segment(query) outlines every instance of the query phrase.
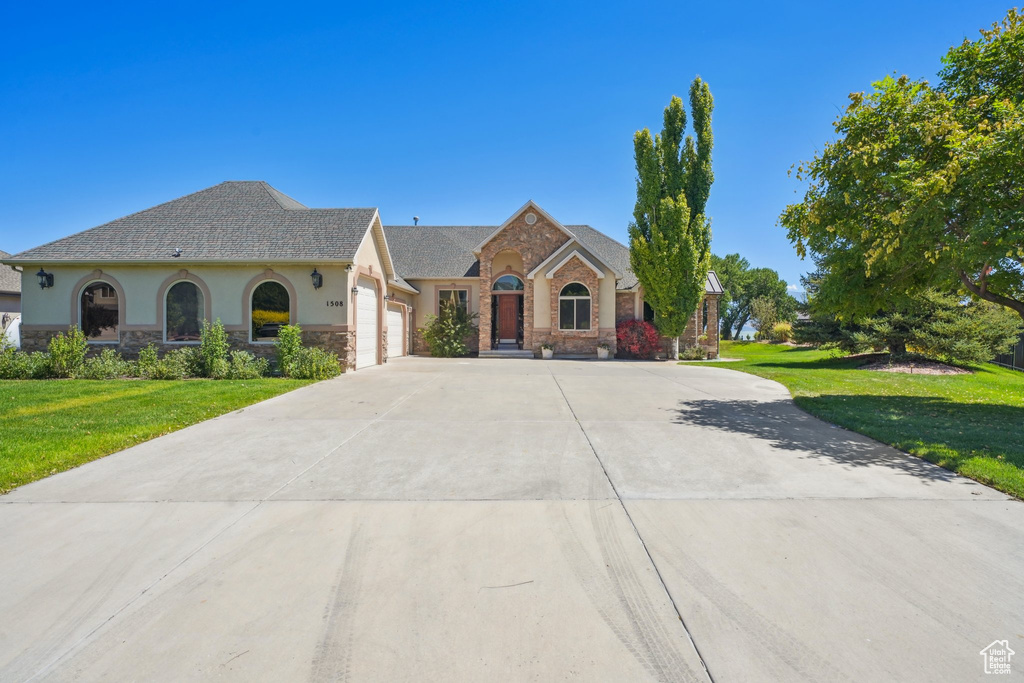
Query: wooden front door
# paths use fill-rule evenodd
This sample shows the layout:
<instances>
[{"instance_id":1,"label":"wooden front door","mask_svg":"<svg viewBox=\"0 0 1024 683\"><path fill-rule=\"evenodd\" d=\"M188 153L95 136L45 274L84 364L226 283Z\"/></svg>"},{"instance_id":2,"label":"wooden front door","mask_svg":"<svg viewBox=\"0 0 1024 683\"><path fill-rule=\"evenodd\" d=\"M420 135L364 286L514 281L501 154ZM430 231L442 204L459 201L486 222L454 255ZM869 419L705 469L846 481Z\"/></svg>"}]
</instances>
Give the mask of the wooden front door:
<instances>
[{"instance_id":1,"label":"wooden front door","mask_svg":"<svg viewBox=\"0 0 1024 683\"><path fill-rule=\"evenodd\" d=\"M518 336L517 332L518 314L518 296L514 295L504 295L498 297L498 334L500 342L516 342Z\"/></svg>"}]
</instances>

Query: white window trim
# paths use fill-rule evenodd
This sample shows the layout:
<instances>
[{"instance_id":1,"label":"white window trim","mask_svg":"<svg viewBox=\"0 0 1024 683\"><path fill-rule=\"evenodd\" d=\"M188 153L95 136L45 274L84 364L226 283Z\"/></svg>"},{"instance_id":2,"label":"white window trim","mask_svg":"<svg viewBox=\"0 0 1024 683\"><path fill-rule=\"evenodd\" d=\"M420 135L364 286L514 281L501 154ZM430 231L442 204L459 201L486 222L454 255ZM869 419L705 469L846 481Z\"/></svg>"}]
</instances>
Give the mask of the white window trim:
<instances>
[{"instance_id":1,"label":"white window trim","mask_svg":"<svg viewBox=\"0 0 1024 683\"><path fill-rule=\"evenodd\" d=\"M574 281L564 284L560 290L558 300L558 331L563 332L587 332L592 331L593 327L591 318L593 314L593 298L589 288L583 282ZM589 302L591 306L588 317L588 328L580 328L576 327L576 302L580 300L585 300ZM561 302L564 300L570 300L574 302L573 317L573 328L563 328L561 325ZM584 287L588 291L588 296L564 296L560 293L571 284L578 284Z\"/></svg>"}]
</instances>

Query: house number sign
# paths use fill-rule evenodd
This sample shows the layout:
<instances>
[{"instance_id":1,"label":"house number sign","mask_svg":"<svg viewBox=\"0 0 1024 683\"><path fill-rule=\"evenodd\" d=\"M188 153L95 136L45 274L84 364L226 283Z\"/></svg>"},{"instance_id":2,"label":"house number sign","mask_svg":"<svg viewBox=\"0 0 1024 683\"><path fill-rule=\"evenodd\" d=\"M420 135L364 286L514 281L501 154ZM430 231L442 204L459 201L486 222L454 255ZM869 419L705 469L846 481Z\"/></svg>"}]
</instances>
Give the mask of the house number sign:
<instances>
[{"instance_id":1,"label":"house number sign","mask_svg":"<svg viewBox=\"0 0 1024 683\"><path fill-rule=\"evenodd\" d=\"M326 307L341 307L344 305L344 301L336 300L330 300L326 302Z\"/></svg>"}]
</instances>

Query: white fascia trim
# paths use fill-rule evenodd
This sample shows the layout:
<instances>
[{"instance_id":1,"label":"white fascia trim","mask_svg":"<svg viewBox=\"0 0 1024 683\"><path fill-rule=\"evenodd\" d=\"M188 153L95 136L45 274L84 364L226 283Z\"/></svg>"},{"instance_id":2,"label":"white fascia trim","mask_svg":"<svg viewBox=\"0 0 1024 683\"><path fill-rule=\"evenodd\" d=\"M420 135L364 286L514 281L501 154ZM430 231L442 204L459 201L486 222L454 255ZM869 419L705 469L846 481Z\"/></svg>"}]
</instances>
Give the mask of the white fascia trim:
<instances>
[{"instance_id":1,"label":"white fascia trim","mask_svg":"<svg viewBox=\"0 0 1024 683\"><path fill-rule=\"evenodd\" d=\"M550 263L569 246L573 244L580 246L578 239L574 238L568 240L554 251L525 276L529 279L534 279L539 272Z\"/></svg>"},{"instance_id":2,"label":"white fascia trim","mask_svg":"<svg viewBox=\"0 0 1024 683\"><path fill-rule=\"evenodd\" d=\"M370 230L372 230L378 243L378 247L382 253L382 260L385 266L387 279L392 279L396 277L395 271L386 239L386 235L383 229L382 222L379 216L379 209L375 208L373 216L370 223Z\"/></svg>"},{"instance_id":3,"label":"white fascia trim","mask_svg":"<svg viewBox=\"0 0 1024 683\"><path fill-rule=\"evenodd\" d=\"M521 208L513 212L511 216L494 231L483 240L473 251L474 254L479 254L485 245L506 228L518 216L526 209L531 208L542 216L571 239L576 238L573 234L531 199L526 202Z\"/></svg>"},{"instance_id":4,"label":"white fascia trim","mask_svg":"<svg viewBox=\"0 0 1024 683\"><path fill-rule=\"evenodd\" d=\"M599 279L604 279L604 273L582 254L577 250L575 249L555 266L550 269L546 272L545 277L550 279L554 273L555 273L574 257L578 257L581 261L595 273Z\"/></svg>"},{"instance_id":5,"label":"white fascia trim","mask_svg":"<svg viewBox=\"0 0 1024 683\"><path fill-rule=\"evenodd\" d=\"M389 280L387 284L390 287L403 291L414 294L418 294L421 292L411 285L406 286L401 284L394 280Z\"/></svg>"}]
</instances>

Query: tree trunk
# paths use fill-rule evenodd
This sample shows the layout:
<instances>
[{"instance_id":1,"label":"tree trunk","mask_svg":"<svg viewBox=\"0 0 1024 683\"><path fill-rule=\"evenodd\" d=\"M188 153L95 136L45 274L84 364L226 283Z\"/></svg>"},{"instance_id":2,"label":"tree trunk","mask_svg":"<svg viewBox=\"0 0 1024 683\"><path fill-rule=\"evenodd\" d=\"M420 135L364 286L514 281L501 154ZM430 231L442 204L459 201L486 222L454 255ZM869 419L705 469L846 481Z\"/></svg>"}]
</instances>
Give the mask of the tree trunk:
<instances>
[{"instance_id":1,"label":"tree trunk","mask_svg":"<svg viewBox=\"0 0 1024 683\"><path fill-rule=\"evenodd\" d=\"M899 340L893 340L888 343L890 354L894 356L901 356L906 354L906 341L901 339Z\"/></svg>"},{"instance_id":2,"label":"tree trunk","mask_svg":"<svg viewBox=\"0 0 1024 683\"><path fill-rule=\"evenodd\" d=\"M750 316L743 316L738 320L736 325L734 339L741 339L741 332L743 328L746 324Z\"/></svg>"},{"instance_id":3,"label":"tree trunk","mask_svg":"<svg viewBox=\"0 0 1024 683\"><path fill-rule=\"evenodd\" d=\"M672 360L679 360L679 337L673 337L672 345L673 353Z\"/></svg>"},{"instance_id":4,"label":"tree trunk","mask_svg":"<svg viewBox=\"0 0 1024 683\"><path fill-rule=\"evenodd\" d=\"M1024 321L1024 301L1020 301L995 293L988 291L987 286L974 283L966 272L962 271L957 271L962 282L969 291L978 297L987 301L1001 305L1015 311Z\"/></svg>"}]
</instances>

